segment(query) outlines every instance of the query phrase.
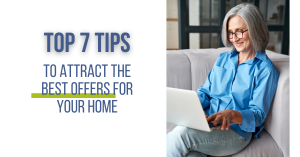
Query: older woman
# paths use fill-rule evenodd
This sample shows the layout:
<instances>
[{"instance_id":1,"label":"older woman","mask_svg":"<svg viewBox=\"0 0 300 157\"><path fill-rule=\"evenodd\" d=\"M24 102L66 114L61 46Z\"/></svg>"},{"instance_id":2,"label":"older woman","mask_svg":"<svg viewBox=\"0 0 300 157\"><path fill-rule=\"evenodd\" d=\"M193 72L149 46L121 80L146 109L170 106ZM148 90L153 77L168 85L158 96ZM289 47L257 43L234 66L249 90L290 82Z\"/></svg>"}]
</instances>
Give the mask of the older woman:
<instances>
[{"instance_id":1,"label":"older woman","mask_svg":"<svg viewBox=\"0 0 300 157\"><path fill-rule=\"evenodd\" d=\"M278 71L264 52L269 40L269 33L265 22L258 8L250 4L240 4L230 10L225 17L223 22L222 37L223 43L228 47L234 47L231 51L220 54L207 78L205 84L198 89L197 93L203 108L207 116L207 122L214 121L214 126L218 122L222 122L222 127L218 130L210 132L205 132L184 127L178 126L171 132L167 134L167 156L173 157L182 156L191 156L196 153L199 156L208 156L206 155L221 156L230 155L238 152L245 148L249 143L252 137L259 138L259 134L264 127L262 125L269 111L272 100L276 90L279 76ZM235 124L229 125L233 122Z\"/></svg>"}]
</instances>

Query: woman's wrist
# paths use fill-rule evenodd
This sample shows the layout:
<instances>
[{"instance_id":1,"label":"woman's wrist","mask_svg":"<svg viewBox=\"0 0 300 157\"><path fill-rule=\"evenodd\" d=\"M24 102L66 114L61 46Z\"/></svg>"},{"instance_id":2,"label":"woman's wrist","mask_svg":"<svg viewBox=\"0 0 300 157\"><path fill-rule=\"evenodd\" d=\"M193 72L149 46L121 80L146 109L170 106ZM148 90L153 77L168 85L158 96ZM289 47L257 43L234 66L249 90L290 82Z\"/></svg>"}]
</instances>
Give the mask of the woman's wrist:
<instances>
[{"instance_id":1,"label":"woman's wrist","mask_svg":"<svg viewBox=\"0 0 300 157\"><path fill-rule=\"evenodd\" d=\"M231 121L237 124L241 125L242 123L242 115L239 111L233 110L232 109Z\"/></svg>"}]
</instances>

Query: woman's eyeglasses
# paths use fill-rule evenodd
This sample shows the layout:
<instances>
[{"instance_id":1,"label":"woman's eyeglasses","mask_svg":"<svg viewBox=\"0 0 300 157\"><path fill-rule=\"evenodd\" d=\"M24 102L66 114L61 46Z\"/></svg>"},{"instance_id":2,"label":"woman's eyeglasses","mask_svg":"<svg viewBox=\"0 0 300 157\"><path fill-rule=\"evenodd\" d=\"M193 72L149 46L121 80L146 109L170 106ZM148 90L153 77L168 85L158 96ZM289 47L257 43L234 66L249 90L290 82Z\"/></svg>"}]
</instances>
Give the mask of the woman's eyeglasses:
<instances>
[{"instance_id":1,"label":"woman's eyeglasses","mask_svg":"<svg viewBox=\"0 0 300 157\"><path fill-rule=\"evenodd\" d=\"M233 38L233 33L237 38L242 39L243 37L243 32L244 34L247 30L243 31L236 31L235 33L231 32L228 32L228 38L231 39Z\"/></svg>"}]
</instances>

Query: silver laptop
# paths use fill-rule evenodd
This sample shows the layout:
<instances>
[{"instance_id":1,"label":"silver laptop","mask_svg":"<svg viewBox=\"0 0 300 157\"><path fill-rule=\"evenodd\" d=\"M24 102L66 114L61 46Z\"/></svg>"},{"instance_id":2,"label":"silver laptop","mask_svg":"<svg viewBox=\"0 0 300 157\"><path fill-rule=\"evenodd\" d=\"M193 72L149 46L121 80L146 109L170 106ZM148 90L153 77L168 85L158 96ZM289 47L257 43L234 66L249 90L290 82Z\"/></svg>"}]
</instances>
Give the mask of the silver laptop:
<instances>
[{"instance_id":1,"label":"silver laptop","mask_svg":"<svg viewBox=\"0 0 300 157\"><path fill-rule=\"evenodd\" d=\"M200 101L196 92L195 91L179 89L167 87L167 122L173 124L187 127L191 128L208 132L218 129L220 129L221 125L219 125L215 127L213 127L212 123L208 124L203 110Z\"/></svg>"}]
</instances>

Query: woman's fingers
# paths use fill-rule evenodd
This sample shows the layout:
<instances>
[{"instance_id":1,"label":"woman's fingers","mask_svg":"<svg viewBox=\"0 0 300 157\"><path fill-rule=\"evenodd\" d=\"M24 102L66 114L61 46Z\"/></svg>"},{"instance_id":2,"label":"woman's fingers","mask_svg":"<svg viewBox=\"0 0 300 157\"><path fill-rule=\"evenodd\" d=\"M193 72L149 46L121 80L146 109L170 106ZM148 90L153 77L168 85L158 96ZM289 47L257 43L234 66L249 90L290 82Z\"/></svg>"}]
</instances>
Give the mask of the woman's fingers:
<instances>
[{"instance_id":1,"label":"woman's fingers","mask_svg":"<svg viewBox=\"0 0 300 157\"><path fill-rule=\"evenodd\" d=\"M226 130L229 130L230 125L230 121L231 120L227 119L227 123Z\"/></svg>"},{"instance_id":2,"label":"woman's fingers","mask_svg":"<svg viewBox=\"0 0 300 157\"><path fill-rule=\"evenodd\" d=\"M221 120L222 116L221 115L217 115L214 121L213 125L216 126L217 126L218 122Z\"/></svg>"},{"instance_id":3,"label":"woman's fingers","mask_svg":"<svg viewBox=\"0 0 300 157\"><path fill-rule=\"evenodd\" d=\"M212 114L214 115L210 115L207 119L208 124L209 122L214 121L215 117L215 114Z\"/></svg>"},{"instance_id":4,"label":"woman's fingers","mask_svg":"<svg viewBox=\"0 0 300 157\"><path fill-rule=\"evenodd\" d=\"M213 125L216 126L218 125L219 121L222 121L221 130L229 130L230 126L230 122L231 118L230 115L230 111L225 110L220 112L219 112L209 116L207 119L207 121L208 123L212 121L214 121Z\"/></svg>"},{"instance_id":5,"label":"woman's fingers","mask_svg":"<svg viewBox=\"0 0 300 157\"><path fill-rule=\"evenodd\" d=\"M227 126L227 121L225 117L223 118L222 119L222 123L221 130L224 130Z\"/></svg>"}]
</instances>

